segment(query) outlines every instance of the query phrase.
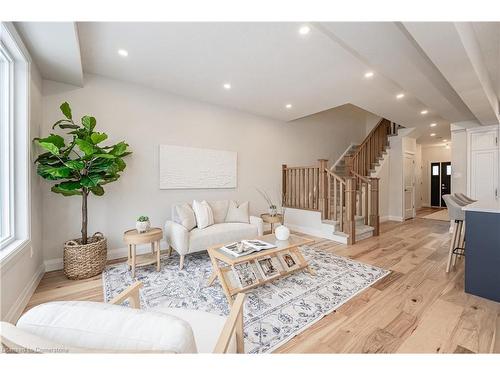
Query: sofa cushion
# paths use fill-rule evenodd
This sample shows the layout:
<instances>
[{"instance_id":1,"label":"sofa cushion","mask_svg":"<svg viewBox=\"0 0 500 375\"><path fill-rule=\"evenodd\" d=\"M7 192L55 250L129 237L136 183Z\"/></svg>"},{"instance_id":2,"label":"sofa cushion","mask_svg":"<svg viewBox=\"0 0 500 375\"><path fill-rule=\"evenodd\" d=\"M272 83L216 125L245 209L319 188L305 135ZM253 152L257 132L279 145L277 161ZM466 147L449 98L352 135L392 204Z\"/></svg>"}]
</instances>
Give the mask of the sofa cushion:
<instances>
[{"instance_id":1,"label":"sofa cushion","mask_svg":"<svg viewBox=\"0 0 500 375\"><path fill-rule=\"evenodd\" d=\"M177 317L156 312L97 302L79 301L58 301L39 305L31 309L20 318L17 324L18 328L51 341L67 346L89 349L116 351L161 351L179 353L193 353L197 351L192 329L187 322Z\"/></svg>"},{"instance_id":2,"label":"sofa cushion","mask_svg":"<svg viewBox=\"0 0 500 375\"><path fill-rule=\"evenodd\" d=\"M218 201L210 201L208 202L212 210L215 224L225 222L226 215L227 215L229 205L229 201L227 200L220 200Z\"/></svg>"},{"instance_id":3,"label":"sofa cushion","mask_svg":"<svg viewBox=\"0 0 500 375\"><path fill-rule=\"evenodd\" d=\"M175 206L176 214L176 219L175 221L185 227L189 231L196 227L196 219L195 214L192 208L189 204L185 203L183 204L179 204Z\"/></svg>"},{"instance_id":4,"label":"sofa cushion","mask_svg":"<svg viewBox=\"0 0 500 375\"><path fill-rule=\"evenodd\" d=\"M196 228L189 233L189 252L192 252L204 250L211 246L226 243L237 241L244 239L252 239L258 236L258 227L254 225L242 223L218 223L204 229Z\"/></svg>"},{"instance_id":5,"label":"sofa cushion","mask_svg":"<svg viewBox=\"0 0 500 375\"><path fill-rule=\"evenodd\" d=\"M214 224L214 220L212 210L209 204L205 200L201 202L194 200L192 206L196 217L197 227L201 229L205 228Z\"/></svg>"},{"instance_id":6,"label":"sofa cushion","mask_svg":"<svg viewBox=\"0 0 500 375\"><path fill-rule=\"evenodd\" d=\"M244 202L239 205L234 201L230 201L229 204L228 212L226 217L225 222L230 223L249 223L249 202Z\"/></svg>"},{"instance_id":7,"label":"sofa cushion","mask_svg":"<svg viewBox=\"0 0 500 375\"><path fill-rule=\"evenodd\" d=\"M215 346L225 324L227 317L217 315L199 310L193 310L178 308L156 307L151 310L153 311L167 314L171 316L175 316L189 323L194 333L197 348L199 353L213 353ZM236 341L234 335L228 348L228 353L236 353Z\"/></svg>"}]
</instances>

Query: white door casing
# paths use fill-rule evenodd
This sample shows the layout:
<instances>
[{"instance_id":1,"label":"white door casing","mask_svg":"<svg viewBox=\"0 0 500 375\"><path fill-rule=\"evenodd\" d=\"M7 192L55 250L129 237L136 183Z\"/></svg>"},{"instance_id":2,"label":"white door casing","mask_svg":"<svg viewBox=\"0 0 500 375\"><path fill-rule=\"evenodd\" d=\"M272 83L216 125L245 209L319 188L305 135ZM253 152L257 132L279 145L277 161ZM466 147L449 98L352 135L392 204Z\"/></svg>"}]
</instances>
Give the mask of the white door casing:
<instances>
[{"instance_id":1,"label":"white door casing","mask_svg":"<svg viewBox=\"0 0 500 375\"><path fill-rule=\"evenodd\" d=\"M415 155L410 153L405 153L404 157L403 170L403 209L404 219L414 218L415 216Z\"/></svg>"}]
</instances>

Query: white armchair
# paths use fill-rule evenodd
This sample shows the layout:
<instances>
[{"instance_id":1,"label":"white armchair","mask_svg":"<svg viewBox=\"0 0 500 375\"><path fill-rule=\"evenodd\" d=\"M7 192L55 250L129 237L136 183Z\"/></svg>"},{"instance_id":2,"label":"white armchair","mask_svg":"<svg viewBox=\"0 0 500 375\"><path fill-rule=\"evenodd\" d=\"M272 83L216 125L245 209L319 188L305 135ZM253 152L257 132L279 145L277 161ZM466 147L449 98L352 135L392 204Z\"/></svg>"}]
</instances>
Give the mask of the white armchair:
<instances>
[{"instance_id":1,"label":"white armchair","mask_svg":"<svg viewBox=\"0 0 500 375\"><path fill-rule=\"evenodd\" d=\"M15 326L6 322L0 322L0 342L8 351L17 352L59 353L74 352L153 353L151 352L174 353L211 352L218 353L244 353L243 334L243 310L244 294L238 294L227 318L196 310L161 308L146 310L139 310L139 290L142 284L137 282L107 304L98 302L76 301L63 301L48 303L36 306L23 315ZM131 308L118 305L129 299Z\"/></svg>"},{"instance_id":2,"label":"white armchair","mask_svg":"<svg viewBox=\"0 0 500 375\"><path fill-rule=\"evenodd\" d=\"M165 238L170 248L178 252L180 256L180 269L182 269L184 264L185 255L206 250L209 246L222 243L228 243L245 239L252 239L263 235L263 220L259 217L253 216L249 216L249 222L245 223L241 222L224 222L225 213L214 212L214 216L222 218L215 222L214 224L202 229L196 227L190 230L181 224L177 216L176 205L172 206L172 220L168 220L165 224ZM214 204L213 208L216 209L217 205Z\"/></svg>"}]
</instances>

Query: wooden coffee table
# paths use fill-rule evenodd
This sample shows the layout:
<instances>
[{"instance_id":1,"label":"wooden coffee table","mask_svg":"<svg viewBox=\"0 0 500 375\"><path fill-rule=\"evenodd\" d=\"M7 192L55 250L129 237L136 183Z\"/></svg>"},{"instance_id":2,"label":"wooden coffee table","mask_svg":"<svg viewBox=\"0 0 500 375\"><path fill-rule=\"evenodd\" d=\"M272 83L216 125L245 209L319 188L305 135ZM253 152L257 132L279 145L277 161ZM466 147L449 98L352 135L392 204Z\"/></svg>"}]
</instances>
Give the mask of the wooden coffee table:
<instances>
[{"instance_id":1,"label":"wooden coffee table","mask_svg":"<svg viewBox=\"0 0 500 375\"><path fill-rule=\"evenodd\" d=\"M299 246L313 244L314 240L308 239L293 235L286 241L279 241L272 233L255 239L258 239L276 245L276 248L255 252L245 256L239 257L235 257L225 251L220 249L224 244L209 247L208 251L212 264L212 273L208 281L208 286L212 285L216 278L218 277L223 289L229 304L233 303L233 296L239 293L288 275L297 271L304 270L308 272L312 275L316 275L315 271L310 267L300 251ZM248 262L255 265L260 259L268 257L282 257L288 253L291 253L296 263L292 268L287 268L286 264L280 263L282 267L276 275L265 279L261 274L257 273L258 281L250 286L242 287L235 283L235 277L231 268L238 264Z\"/></svg>"}]
</instances>

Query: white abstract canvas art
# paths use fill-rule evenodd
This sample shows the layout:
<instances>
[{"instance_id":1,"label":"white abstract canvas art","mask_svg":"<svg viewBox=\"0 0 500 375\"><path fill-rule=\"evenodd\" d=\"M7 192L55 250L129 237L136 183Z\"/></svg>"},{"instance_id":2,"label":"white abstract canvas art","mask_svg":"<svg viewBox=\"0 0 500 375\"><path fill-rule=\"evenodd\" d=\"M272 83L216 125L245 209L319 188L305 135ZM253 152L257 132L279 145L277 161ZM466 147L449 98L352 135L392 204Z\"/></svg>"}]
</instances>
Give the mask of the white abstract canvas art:
<instances>
[{"instance_id":1,"label":"white abstract canvas art","mask_svg":"<svg viewBox=\"0 0 500 375\"><path fill-rule=\"evenodd\" d=\"M159 155L160 177L160 189L205 189L236 188L237 184L237 152L208 149L169 145L160 145Z\"/></svg>"}]
</instances>

